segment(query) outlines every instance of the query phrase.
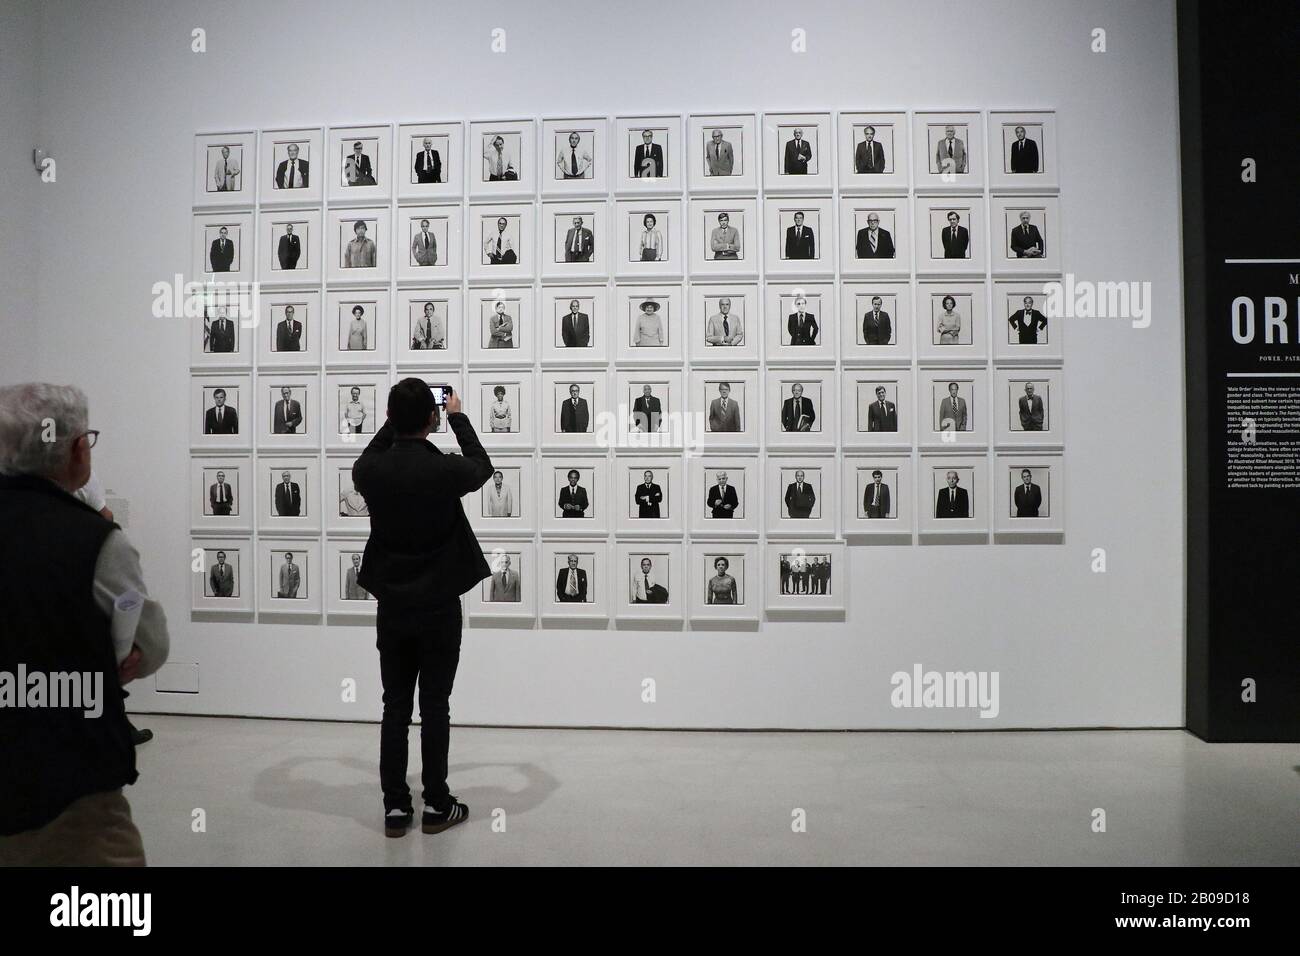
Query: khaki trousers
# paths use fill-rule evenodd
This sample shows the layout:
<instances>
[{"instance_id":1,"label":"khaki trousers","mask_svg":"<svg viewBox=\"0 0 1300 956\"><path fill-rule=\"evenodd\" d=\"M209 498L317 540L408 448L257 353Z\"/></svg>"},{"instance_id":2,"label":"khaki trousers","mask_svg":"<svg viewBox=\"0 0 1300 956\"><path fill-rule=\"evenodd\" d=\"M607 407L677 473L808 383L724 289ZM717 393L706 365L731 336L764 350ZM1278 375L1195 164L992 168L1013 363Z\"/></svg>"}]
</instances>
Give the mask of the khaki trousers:
<instances>
[{"instance_id":1,"label":"khaki trousers","mask_svg":"<svg viewBox=\"0 0 1300 956\"><path fill-rule=\"evenodd\" d=\"M10 836L0 836L0 866L146 866L146 861L141 837L132 819L129 803L120 789L83 796L72 803L57 817L45 826Z\"/></svg>"}]
</instances>

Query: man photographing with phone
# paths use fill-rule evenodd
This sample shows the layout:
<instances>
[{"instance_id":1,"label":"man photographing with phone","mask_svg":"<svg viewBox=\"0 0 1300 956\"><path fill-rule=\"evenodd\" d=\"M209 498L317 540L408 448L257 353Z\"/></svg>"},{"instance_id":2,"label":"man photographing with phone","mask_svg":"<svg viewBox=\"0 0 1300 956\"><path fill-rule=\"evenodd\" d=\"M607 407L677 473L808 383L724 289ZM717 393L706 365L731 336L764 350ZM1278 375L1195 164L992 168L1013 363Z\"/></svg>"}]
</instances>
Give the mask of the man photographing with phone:
<instances>
[{"instance_id":1,"label":"man photographing with phone","mask_svg":"<svg viewBox=\"0 0 1300 956\"><path fill-rule=\"evenodd\" d=\"M413 821L412 795L406 779L408 759L407 737L417 679L419 683L423 796L422 832L435 834L465 820L469 811L448 790L449 700L459 659L462 622L460 596L491 574L459 499L483 486L494 472L492 464L451 387L440 386L448 422L463 454L444 454L426 439L439 428L442 411L431 386L417 378L406 378L393 386L388 395L387 420L352 467L353 485L367 502L371 526L358 583L377 599L377 630L383 692L380 767L387 837L402 837Z\"/></svg>"}]
</instances>

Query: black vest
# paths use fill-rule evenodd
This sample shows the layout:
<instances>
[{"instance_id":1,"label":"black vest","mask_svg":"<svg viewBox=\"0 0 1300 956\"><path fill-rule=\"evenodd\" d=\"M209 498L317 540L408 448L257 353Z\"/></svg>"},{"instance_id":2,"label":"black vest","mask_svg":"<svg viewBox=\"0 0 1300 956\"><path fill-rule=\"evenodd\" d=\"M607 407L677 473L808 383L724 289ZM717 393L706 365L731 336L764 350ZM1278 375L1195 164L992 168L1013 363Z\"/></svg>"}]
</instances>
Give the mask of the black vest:
<instances>
[{"instance_id":1,"label":"black vest","mask_svg":"<svg viewBox=\"0 0 1300 956\"><path fill-rule=\"evenodd\" d=\"M11 834L45 825L81 796L115 789L136 781L135 754L126 717L111 638L110 619L95 605L92 588L96 563L105 539L117 526L51 482L41 478L0 476L0 671L16 682L21 663L28 673L99 673L102 683L98 699L103 714L92 719L81 709L0 706L0 834Z\"/></svg>"}]
</instances>

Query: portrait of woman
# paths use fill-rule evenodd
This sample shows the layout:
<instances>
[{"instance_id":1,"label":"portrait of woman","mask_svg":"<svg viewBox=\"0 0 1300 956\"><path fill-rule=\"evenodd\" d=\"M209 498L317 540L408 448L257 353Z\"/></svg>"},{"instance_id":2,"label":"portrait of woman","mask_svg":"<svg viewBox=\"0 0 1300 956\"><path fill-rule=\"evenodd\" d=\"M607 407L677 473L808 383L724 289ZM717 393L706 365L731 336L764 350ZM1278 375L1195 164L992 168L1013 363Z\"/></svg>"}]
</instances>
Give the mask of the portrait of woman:
<instances>
[{"instance_id":1,"label":"portrait of woman","mask_svg":"<svg viewBox=\"0 0 1300 956\"><path fill-rule=\"evenodd\" d=\"M960 315L956 311L956 301L953 296L945 295L941 303L942 311L938 318L936 330L938 332L940 345L959 344L962 322Z\"/></svg>"},{"instance_id":2,"label":"portrait of woman","mask_svg":"<svg viewBox=\"0 0 1300 956\"><path fill-rule=\"evenodd\" d=\"M352 317L349 325L347 337L347 350L351 351L358 350L367 350L369 345L368 325L364 317L364 308L360 305L355 305L351 311Z\"/></svg>"},{"instance_id":3,"label":"portrait of woman","mask_svg":"<svg viewBox=\"0 0 1300 956\"><path fill-rule=\"evenodd\" d=\"M507 399L505 386L497 385L493 390L495 401L488 407L488 424L490 432L511 432L513 428L513 410Z\"/></svg>"},{"instance_id":4,"label":"portrait of woman","mask_svg":"<svg viewBox=\"0 0 1300 956\"><path fill-rule=\"evenodd\" d=\"M657 227L657 219L654 214L648 213L643 217L643 229L639 241L640 261L661 261L663 257L663 234Z\"/></svg>"},{"instance_id":5,"label":"portrait of woman","mask_svg":"<svg viewBox=\"0 0 1300 956\"><path fill-rule=\"evenodd\" d=\"M484 505L486 517L514 517L512 490L504 482L504 476L502 471L496 470L493 474L491 483L484 488ZM503 395L504 389L498 389Z\"/></svg>"},{"instance_id":6,"label":"portrait of woman","mask_svg":"<svg viewBox=\"0 0 1300 956\"><path fill-rule=\"evenodd\" d=\"M728 573L730 563L726 557L720 556L714 560L715 575L708 579L707 586L708 605L736 605L738 601L738 593L736 579Z\"/></svg>"},{"instance_id":7,"label":"portrait of woman","mask_svg":"<svg viewBox=\"0 0 1300 956\"><path fill-rule=\"evenodd\" d=\"M662 347L666 345L662 320L658 314L661 305L655 300L646 300L641 303L641 313L637 318L635 324L632 343L634 347Z\"/></svg>"},{"instance_id":8,"label":"portrait of woman","mask_svg":"<svg viewBox=\"0 0 1300 956\"><path fill-rule=\"evenodd\" d=\"M495 311L489 318L489 349L514 348L513 333L514 325L513 318L505 312L505 302L498 301L495 306Z\"/></svg>"}]
</instances>

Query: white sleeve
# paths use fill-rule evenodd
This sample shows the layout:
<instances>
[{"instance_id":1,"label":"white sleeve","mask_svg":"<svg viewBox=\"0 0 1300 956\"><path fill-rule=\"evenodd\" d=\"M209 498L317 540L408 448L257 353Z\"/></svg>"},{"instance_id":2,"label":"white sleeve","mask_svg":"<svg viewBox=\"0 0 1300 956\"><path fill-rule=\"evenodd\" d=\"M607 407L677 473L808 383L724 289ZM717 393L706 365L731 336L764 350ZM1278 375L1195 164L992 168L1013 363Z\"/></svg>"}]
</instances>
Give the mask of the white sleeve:
<instances>
[{"instance_id":1,"label":"white sleeve","mask_svg":"<svg viewBox=\"0 0 1300 956\"><path fill-rule=\"evenodd\" d=\"M101 511L107 506L103 486L93 470L85 485L74 493L77 498L97 511Z\"/></svg>"},{"instance_id":2,"label":"white sleeve","mask_svg":"<svg viewBox=\"0 0 1300 956\"><path fill-rule=\"evenodd\" d=\"M155 673L167 660L170 640L164 611L157 601L149 599L142 574L138 552L120 529L114 529L105 540L97 560L93 585L93 593L96 606L111 619L116 598L129 590L135 590L145 599L134 639L142 654L138 676L143 677Z\"/></svg>"}]
</instances>

